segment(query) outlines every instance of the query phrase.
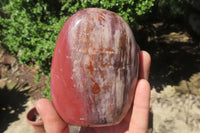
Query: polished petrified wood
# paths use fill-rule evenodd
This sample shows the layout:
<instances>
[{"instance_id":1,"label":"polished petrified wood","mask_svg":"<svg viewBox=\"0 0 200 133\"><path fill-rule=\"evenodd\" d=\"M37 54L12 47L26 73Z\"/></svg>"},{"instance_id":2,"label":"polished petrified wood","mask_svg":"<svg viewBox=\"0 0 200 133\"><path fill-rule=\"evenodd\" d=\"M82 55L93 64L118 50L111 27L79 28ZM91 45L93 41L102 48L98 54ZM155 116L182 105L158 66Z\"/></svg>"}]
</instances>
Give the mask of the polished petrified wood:
<instances>
[{"instance_id":1,"label":"polished petrified wood","mask_svg":"<svg viewBox=\"0 0 200 133\"><path fill-rule=\"evenodd\" d=\"M133 98L134 91L138 76L138 66L139 62L138 55L139 48L135 40L132 32L128 25L121 17L114 13L106 10L94 8L90 8L78 12L68 19L60 33L57 41L52 63L51 74L51 91L53 103L57 111L63 120L70 124L84 126L105 126L117 124L124 118L130 108Z\"/></svg>"}]
</instances>

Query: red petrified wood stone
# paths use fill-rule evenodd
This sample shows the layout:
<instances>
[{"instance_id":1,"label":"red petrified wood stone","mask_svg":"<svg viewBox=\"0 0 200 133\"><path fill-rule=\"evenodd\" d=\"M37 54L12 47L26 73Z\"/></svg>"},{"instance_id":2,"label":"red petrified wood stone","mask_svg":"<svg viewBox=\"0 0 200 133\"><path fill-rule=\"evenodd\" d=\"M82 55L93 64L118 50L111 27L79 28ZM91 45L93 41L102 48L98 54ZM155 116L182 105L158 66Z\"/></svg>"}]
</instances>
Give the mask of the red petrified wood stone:
<instances>
[{"instance_id":1,"label":"red petrified wood stone","mask_svg":"<svg viewBox=\"0 0 200 133\"><path fill-rule=\"evenodd\" d=\"M68 19L60 33L57 41L52 63L51 74L51 92L54 106L63 120L70 124L82 126L91 126L96 127L113 125L119 123L127 113L130 108L133 98L134 91L138 76L138 66L139 62L138 55L139 48L135 40L132 32L128 25L121 17L114 13L106 10L93 8L89 8L78 12Z\"/></svg>"}]
</instances>

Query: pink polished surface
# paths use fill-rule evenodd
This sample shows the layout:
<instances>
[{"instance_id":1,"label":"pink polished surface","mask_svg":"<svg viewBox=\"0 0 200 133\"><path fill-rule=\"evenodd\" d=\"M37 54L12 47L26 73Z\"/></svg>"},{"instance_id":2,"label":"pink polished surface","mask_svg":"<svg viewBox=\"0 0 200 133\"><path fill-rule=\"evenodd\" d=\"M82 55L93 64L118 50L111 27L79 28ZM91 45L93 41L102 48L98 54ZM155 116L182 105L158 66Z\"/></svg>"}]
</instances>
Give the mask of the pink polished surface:
<instances>
[{"instance_id":1,"label":"pink polished surface","mask_svg":"<svg viewBox=\"0 0 200 133\"><path fill-rule=\"evenodd\" d=\"M51 75L51 92L54 105L59 114L67 123L82 126L105 126L117 124L124 118L130 108L133 98L134 91L138 75L138 68L139 62L138 55L139 49L133 35L132 31L123 19L114 13L106 10L90 8L78 12L68 19L60 33L56 45L52 62Z\"/></svg>"}]
</instances>

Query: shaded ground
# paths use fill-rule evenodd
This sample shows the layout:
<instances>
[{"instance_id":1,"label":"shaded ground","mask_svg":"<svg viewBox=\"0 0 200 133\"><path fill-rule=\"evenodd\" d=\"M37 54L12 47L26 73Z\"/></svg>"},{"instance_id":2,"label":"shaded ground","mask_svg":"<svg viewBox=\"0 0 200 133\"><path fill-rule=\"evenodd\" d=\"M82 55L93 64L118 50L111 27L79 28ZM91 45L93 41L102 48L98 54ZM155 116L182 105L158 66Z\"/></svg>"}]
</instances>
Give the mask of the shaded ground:
<instances>
[{"instance_id":1,"label":"shaded ground","mask_svg":"<svg viewBox=\"0 0 200 133\"><path fill-rule=\"evenodd\" d=\"M158 92L159 91L162 90L163 86L168 85L179 85L180 81L184 80L188 81L191 76L196 73L200 71L200 50L199 43L193 38L191 36L184 27L178 24L172 24L170 25L162 23L158 23L142 27L136 34L136 38L142 49L147 50L151 54L152 58L152 62L150 74L150 82L153 88L154 86Z\"/></svg>"},{"instance_id":2,"label":"shaded ground","mask_svg":"<svg viewBox=\"0 0 200 133\"><path fill-rule=\"evenodd\" d=\"M143 49L147 51L151 54L152 58L152 63L151 68L150 75L149 79L152 87L151 96L151 108L149 120L149 133L179 133L177 132L186 133L198 133L200 129L200 75L200 49L198 39L193 38L187 31L183 26L177 24L175 25L171 25L160 23L154 24L142 27L141 28L136 35L137 40L141 47Z\"/></svg>"},{"instance_id":3,"label":"shaded ground","mask_svg":"<svg viewBox=\"0 0 200 133\"><path fill-rule=\"evenodd\" d=\"M40 82L34 82L37 73L37 69L33 67L30 67L26 65L19 64L17 60L13 57L1 47L0 48L0 115L1 119L0 124L0 132L2 133L5 131L7 131L9 126L14 122L16 122L22 119L24 122L18 125L22 124L22 128L25 124L25 110L26 112L28 107L30 109L27 104L30 100L31 98L34 102L37 99L42 97L41 93L45 88L45 78L43 75L39 81ZM23 116L19 115L23 113ZM13 130L11 133L16 130ZM19 131L18 129L16 132Z\"/></svg>"},{"instance_id":4,"label":"shaded ground","mask_svg":"<svg viewBox=\"0 0 200 133\"><path fill-rule=\"evenodd\" d=\"M8 83L8 82L12 82L11 88L12 90L12 87L20 90L23 89L27 89L28 91L28 93L32 98L37 99L41 97L42 97L41 92L45 89L46 85L45 83L46 79L44 75L41 75L41 77L39 81L35 81L38 71L39 68L35 66L31 67L26 65L27 64L20 64L15 57L11 56L12 55L0 46L0 76L1 82ZM3 88L3 87L4 86L0 87Z\"/></svg>"},{"instance_id":5,"label":"shaded ground","mask_svg":"<svg viewBox=\"0 0 200 133\"><path fill-rule=\"evenodd\" d=\"M157 24L146 25L140 28L135 34L136 39L141 48L149 52L152 57L152 62L150 76L150 82L152 86L151 115L150 116L150 132L161 133L165 131L171 133L171 130L176 128L181 130L185 127L189 132L191 127L195 127L194 133L195 131L200 130L200 126L194 126L198 122L200 118L194 116L198 116L200 111L199 96L194 95L200 95L200 51L197 40L193 39L183 26L176 24L171 24L155 23ZM18 131L22 133L22 130L14 130L19 128L21 121L25 123L25 115L27 110L34 105L34 101L42 97L41 93L45 88L45 78L43 75L39 81L40 82L34 82L38 68L19 64L15 58L11 57L9 53L2 50L2 46L0 49L0 114L2 121L0 121L0 132L11 133L14 131ZM193 112L188 112L190 106L195 108ZM26 130L33 131L28 124ZM178 116L178 122L171 116ZM31 100L33 102L29 105L26 104ZM176 121L176 125L169 124ZM188 104L184 101L188 98ZM187 114L188 118L183 116ZM187 104L189 106L182 107ZM21 128L26 128L21 125ZM189 124L193 122L193 125ZM24 133L28 132L24 130ZM171 113L172 115L168 117Z\"/></svg>"},{"instance_id":6,"label":"shaded ground","mask_svg":"<svg viewBox=\"0 0 200 133\"><path fill-rule=\"evenodd\" d=\"M26 119L26 114L34 105L34 101L30 100L32 99L30 98L26 100L28 101L24 104L22 105L25 107L24 111L17 114L16 116L18 117L17 120L13 121L10 121L8 124L7 129L2 133L34 133L34 131L32 127L27 123L25 117Z\"/></svg>"},{"instance_id":7,"label":"shaded ground","mask_svg":"<svg viewBox=\"0 0 200 133\"><path fill-rule=\"evenodd\" d=\"M16 89L9 90L6 88L0 90L1 111L0 115L1 119L0 124L1 125L0 130L1 133L7 129L9 123L15 121L19 119L17 115L26 110L24 109L27 108L23 105L27 102L28 95L27 97L27 91L21 91L21 92L16 90Z\"/></svg>"}]
</instances>

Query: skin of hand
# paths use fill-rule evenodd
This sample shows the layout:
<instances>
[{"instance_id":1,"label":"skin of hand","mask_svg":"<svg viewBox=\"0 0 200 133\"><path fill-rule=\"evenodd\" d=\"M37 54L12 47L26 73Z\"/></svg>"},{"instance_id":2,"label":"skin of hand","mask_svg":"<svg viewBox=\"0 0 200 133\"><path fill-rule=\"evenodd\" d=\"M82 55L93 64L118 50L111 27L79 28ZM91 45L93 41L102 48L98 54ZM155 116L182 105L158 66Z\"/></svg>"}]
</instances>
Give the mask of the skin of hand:
<instances>
[{"instance_id":1,"label":"skin of hand","mask_svg":"<svg viewBox=\"0 0 200 133\"><path fill-rule=\"evenodd\" d=\"M85 127L81 128L80 133L147 133L148 129L149 108L150 104L150 85L148 82L148 78L150 67L151 62L151 58L149 54L148 53L144 51L140 51L139 56L140 54L140 61L139 70L140 68L139 75L139 79L136 88L134 98L133 105L124 119L117 125L106 127L97 127L99 128L91 127ZM40 115L44 123L44 126L46 133L69 133L69 131L68 124L63 121L57 113L51 101L47 99L40 99L36 104L36 108Z\"/></svg>"}]
</instances>

